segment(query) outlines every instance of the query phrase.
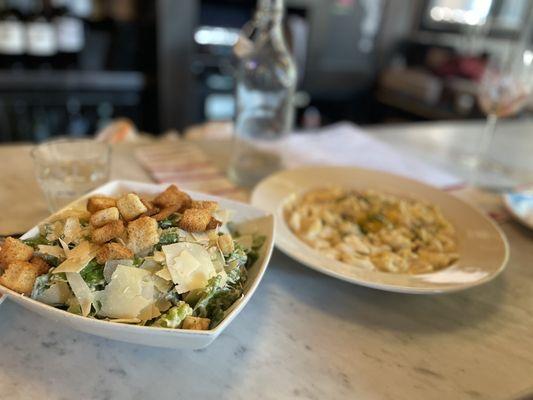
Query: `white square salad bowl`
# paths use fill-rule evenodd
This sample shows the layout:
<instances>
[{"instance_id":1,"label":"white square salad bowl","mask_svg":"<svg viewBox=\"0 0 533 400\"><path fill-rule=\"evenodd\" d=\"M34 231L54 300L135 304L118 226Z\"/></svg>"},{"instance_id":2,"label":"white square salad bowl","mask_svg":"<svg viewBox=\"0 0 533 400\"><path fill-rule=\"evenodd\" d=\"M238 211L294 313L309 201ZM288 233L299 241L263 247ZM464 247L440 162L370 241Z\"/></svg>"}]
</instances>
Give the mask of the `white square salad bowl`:
<instances>
[{"instance_id":1,"label":"white square salad bowl","mask_svg":"<svg viewBox=\"0 0 533 400\"><path fill-rule=\"evenodd\" d=\"M0 285L0 305L7 298L36 313L80 331L107 338L126 342L157 347L195 349L206 347L215 340L242 310L253 295L265 271L273 250L274 218L272 214L246 204L204 194L187 191L193 199L217 201L222 208L234 211L233 222L242 233L257 233L263 235L266 239L260 251L259 258L250 268L243 296L228 309L226 317L213 329L203 331L193 330L158 328L124 324L89 318L73 314L37 301L6 288ZM168 184L154 184L120 180L110 182L98 188L65 207L64 209L84 205L88 197L99 194L117 197L126 193L133 192L144 195L156 195L165 189ZM21 237L22 240L39 234L36 226Z\"/></svg>"}]
</instances>

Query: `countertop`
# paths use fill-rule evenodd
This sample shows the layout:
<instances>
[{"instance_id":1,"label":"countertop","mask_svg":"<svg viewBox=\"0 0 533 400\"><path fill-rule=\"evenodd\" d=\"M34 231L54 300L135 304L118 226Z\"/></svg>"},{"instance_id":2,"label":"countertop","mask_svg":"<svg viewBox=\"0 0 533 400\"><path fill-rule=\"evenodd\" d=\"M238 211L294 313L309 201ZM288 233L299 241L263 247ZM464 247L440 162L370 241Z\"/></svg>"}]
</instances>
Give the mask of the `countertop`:
<instances>
[{"instance_id":1,"label":"countertop","mask_svg":"<svg viewBox=\"0 0 533 400\"><path fill-rule=\"evenodd\" d=\"M525 399L533 390L533 266L533 233L511 221L500 224L510 243L511 257L506 271L489 284L463 292L445 295L421 296L389 293L348 284L310 270L276 251L260 286L246 308L212 345L196 352L152 348L117 342L78 332L29 312L7 300L0 307L0 399L176 399L409 399ZM383 139L415 154L427 148L442 150L449 141L446 133L425 136L429 126L423 128L404 126L374 129ZM9 182L11 200L26 193L19 205L20 209L38 204L30 217L39 218L44 206L22 155L28 148L19 147L22 168L12 168L1 176L2 188ZM149 180L148 176L131 160L125 147L117 150L113 176ZM460 142L464 126L449 124L448 128ZM4 189L0 195L1 210L12 209ZM8 151L17 153L12 146L0 147L0 157ZM446 156L433 160L445 165ZM5 220L11 219L7 213L1 213Z\"/></svg>"}]
</instances>

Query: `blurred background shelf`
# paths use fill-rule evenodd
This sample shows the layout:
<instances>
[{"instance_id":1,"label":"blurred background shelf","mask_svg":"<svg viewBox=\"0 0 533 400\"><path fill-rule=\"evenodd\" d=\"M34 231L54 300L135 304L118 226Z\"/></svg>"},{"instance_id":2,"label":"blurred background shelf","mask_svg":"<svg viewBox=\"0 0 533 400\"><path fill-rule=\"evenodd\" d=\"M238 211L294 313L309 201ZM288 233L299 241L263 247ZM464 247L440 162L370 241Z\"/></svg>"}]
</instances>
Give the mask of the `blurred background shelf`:
<instances>
[{"instance_id":1,"label":"blurred background shelf","mask_svg":"<svg viewBox=\"0 0 533 400\"><path fill-rule=\"evenodd\" d=\"M396 93L388 91L378 91L376 94L377 101L384 106L389 107L387 118L389 120L398 120L412 118L418 118L422 120L448 120L461 119L462 115L454 110L448 105L432 105L408 95L401 93Z\"/></svg>"},{"instance_id":2,"label":"blurred background shelf","mask_svg":"<svg viewBox=\"0 0 533 400\"><path fill-rule=\"evenodd\" d=\"M130 71L59 71L55 70L47 71L12 71L0 70L0 91L7 91L83 91L87 90L92 91L140 91L144 89L146 84L146 77L142 72Z\"/></svg>"},{"instance_id":3,"label":"blurred background shelf","mask_svg":"<svg viewBox=\"0 0 533 400\"><path fill-rule=\"evenodd\" d=\"M50 136L92 134L113 117L128 116L142 131L158 133L170 129L182 131L190 125L207 121L232 120L234 113L234 75L236 63L232 51L241 27L251 18L256 0L0 0L0 30L7 23L29 32L37 25L52 33L44 43L33 35L0 35L0 142L14 140L43 140ZM533 3L528 0L305 0L285 0L287 10L284 22L284 31L298 68L297 129L347 120L362 124L449 119L477 119L482 117L476 98L478 81L488 55L506 48L524 29L524 19ZM471 38L482 29L487 39L481 44ZM57 46L65 37L67 43L78 45L66 51ZM46 55L34 51L36 46L47 50ZM486 28L485 21L491 21L490 28ZM21 51L12 55L13 47Z\"/></svg>"}]
</instances>

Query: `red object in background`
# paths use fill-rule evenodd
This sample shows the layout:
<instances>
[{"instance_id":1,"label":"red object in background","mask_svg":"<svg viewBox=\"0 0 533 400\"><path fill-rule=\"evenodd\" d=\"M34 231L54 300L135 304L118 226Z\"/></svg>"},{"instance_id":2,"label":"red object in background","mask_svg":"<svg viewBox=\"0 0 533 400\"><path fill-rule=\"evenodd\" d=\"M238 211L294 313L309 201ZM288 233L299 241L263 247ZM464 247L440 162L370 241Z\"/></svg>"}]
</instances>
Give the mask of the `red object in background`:
<instances>
[{"instance_id":1,"label":"red object in background","mask_svg":"<svg viewBox=\"0 0 533 400\"><path fill-rule=\"evenodd\" d=\"M479 57L460 57L457 59L458 75L463 77L472 79L473 80L480 80L482 76L486 66L486 59Z\"/></svg>"},{"instance_id":2,"label":"red object in background","mask_svg":"<svg viewBox=\"0 0 533 400\"><path fill-rule=\"evenodd\" d=\"M478 81L477 80L481 79L486 63L485 59L478 57L457 56L449 59L442 64L432 69L435 74L445 77L452 76L458 76Z\"/></svg>"},{"instance_id":3,"label":"red object in background","mask_svg":"<svg viewBox=\"0 0 533 400\"><path fill-rule=\"evenodd\" d=\"M339 6L346 7L350 7L354 5L354 0L337 0L337 5Z\"/></svg>"},{"instance_id":4,"label":"red object in background","mask_svg":"<svg viewBox=\"0 0 533 400\"><path fill-rule=\"evenodd\" d=\"M483 56L462 56L455 54L450 49L432 48L427 52L425 64L434 73L439 76L444 77L457 76L478 81L481 77L485 68L486 60Z\"/></svg>"}]
</instances>

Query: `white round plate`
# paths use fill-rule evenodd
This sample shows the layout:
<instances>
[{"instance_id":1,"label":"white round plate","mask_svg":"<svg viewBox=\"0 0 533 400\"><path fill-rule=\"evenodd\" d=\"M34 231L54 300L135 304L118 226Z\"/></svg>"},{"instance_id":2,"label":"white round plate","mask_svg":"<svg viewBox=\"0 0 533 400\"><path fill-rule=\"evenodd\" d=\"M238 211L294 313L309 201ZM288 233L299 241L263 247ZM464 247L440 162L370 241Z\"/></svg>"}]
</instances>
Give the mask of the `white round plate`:
<instances>
[{"instance_id":1,"label":"white round plate","mask_svg":"<svg viewBox=\"0 0 533 400\"><path fill-rule=\"evenodd\" d=\"M257 185L252 195L252 204L274 214L276 219L275 236L275 243L278 248L291 257L309 267L326 274L349 282L378 289L397 292L427 294L449 292L465 289L485 283L496 277L504 268L508 259L508 246L504 235L496 225L479 211L457 198L443 191L416 181L384 172L348 167L308 167L282 171L267 178ZM439 206L444 215L455 227L458 240L459 260L450 267L433 273L414 275L388 273L358 268L323 256L295 236L284 221L282 209L286 201L293 196L312 189L326 186L337 186L362 190L371 189L399 196L430 202Z\"/></svg>"}]
</instances>

